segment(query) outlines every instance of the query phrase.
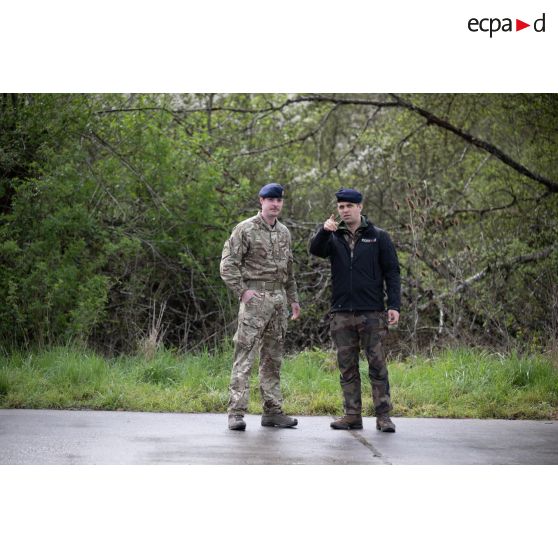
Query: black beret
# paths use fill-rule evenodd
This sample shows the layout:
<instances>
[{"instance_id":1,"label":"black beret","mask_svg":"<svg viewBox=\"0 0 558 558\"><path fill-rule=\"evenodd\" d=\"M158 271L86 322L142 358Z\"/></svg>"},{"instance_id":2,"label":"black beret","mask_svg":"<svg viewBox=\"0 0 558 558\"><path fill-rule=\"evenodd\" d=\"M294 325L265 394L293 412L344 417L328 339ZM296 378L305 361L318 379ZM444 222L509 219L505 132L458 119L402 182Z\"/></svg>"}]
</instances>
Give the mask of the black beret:
<instances>
[{"instance_id":1,"label":"black beret","mask_svg":"<svg viewBox=\"0 0 558 558\"><path fill-rule=\"evenodd\" d=\"M362 203L362 194L356 190L352 189L341 189L335 193L338 202L344 201L348 202L357 203Z\"/></svg>"},{"instance_id":2,"label":"black beret","mask_svg":"<svg viewBox=\"0 0 558 558\"><path fill-rule=\"evenodd\" d=\"M282 198L284 189L280 184L275 183L271 183L262 187L259 192L259 196L265 198Z\"/></svg>"}]
</instances>

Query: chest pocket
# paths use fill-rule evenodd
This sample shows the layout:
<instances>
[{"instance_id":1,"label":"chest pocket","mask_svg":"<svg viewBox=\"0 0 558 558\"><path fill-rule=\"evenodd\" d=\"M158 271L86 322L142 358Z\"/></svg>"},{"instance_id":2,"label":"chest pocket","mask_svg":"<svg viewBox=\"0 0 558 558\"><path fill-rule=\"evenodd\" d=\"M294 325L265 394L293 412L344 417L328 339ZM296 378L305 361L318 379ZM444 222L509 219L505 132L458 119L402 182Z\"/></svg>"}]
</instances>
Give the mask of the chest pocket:
<instances>
[{"instance_id":1,"label":"chest pocket","mask_svg":"<svg viewBox=\"0 0 558 558\"><path fill-rule=\"evenodd\" d=\"M289 238L286 234L278 235L278 254L280 259L286 261L288 260L289 252Z\"/></svg>"},{"instance_id":2,"label":"chest pocket","mask_svg":"<svg viewBox=\"0 0 558 558\"><path fill-rule=\"evenodd\" d=\"M354 265L358 265L362 269L366 271L371 277L374 280L378 279L381 275L379 268L379 247L377 238L370 238L362 237L358 243L355 252Z\"/></svg>"},{"instance_id":3,"label":"chest pocket","mask_svg":"<svg viewBox=\"0 0 558 558\"><path fill-rule=\"evenodd\" d=\"M276 230L269 232L269 240L270 246L271 256L273 260L278 261L281 257L280 236Z\"/></svg>"},{"instance_id":4,"label":"chest pocket","mask_svg":"<svg viewBox=\"0 0 558 558\"><path fill-rule=\"evenodd\" d=\"M267 234L259 234L253 236L251 243L251 251L254 258L261 260L265 260L272 257L272 245Z\"/></svg>"}]
</instances>

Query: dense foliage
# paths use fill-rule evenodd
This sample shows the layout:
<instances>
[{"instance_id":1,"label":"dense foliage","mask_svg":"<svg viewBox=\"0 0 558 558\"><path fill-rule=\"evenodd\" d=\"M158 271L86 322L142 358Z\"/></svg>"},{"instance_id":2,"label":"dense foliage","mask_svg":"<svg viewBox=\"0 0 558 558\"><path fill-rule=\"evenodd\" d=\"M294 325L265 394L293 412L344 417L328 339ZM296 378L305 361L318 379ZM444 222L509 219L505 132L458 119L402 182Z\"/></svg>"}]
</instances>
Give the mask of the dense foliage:
<instances>
[{"instance_id":1,"label":"dense foliage","mask_svg":"<svg viewBox=\"0 0 558 558\"><path fill-rule=\"evenodd\" d=\"M290 326L290 348L327 345L328 265L308 255L307 245L312 232L334 211L334 192L340 187L356 187L365 194L365 214L392 235L401 259L404 305L396 348L405 352L434 343L458 343L545 348L558 334L558 164L558 95L550 95L222 95L82 95L0 95L0 341L5 348L81 340L110 354L160 343L189 350L217 344L234 331L236 303L218 276L221 248L235 223L257 212L257 191L262 184L277 180L288 187L283 220L293 233L297 274L303 310L302 320Z\"/></svg>"}]
</instances>

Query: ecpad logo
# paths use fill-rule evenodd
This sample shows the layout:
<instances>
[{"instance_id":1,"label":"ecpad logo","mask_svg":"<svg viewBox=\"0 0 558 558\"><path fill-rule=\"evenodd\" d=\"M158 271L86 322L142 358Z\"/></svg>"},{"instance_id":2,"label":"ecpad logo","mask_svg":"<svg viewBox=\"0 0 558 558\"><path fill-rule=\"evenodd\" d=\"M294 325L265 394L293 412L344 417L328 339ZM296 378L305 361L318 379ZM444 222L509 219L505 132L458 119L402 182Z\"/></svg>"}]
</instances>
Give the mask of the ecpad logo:
<instances>
[{"instance_id":1,"label":"ecpad logo","mask_svg":"<svg viewBox=\"0 0 558 558\"><path fill-rule=\"evenodd\" d=\"M513 32L512 18L506 18L501 19L497 18L484 18L480 19L472 18L468 22L468 29L472 32L489 32L489 36L491 39L493 34L499 31L506 32ZM545 13L543 13L541 18L535 20L533 24L533 28L535 32L545 32ZM528 27L532 25L519 19L515 19L515 32L520 31Z\"/></svg>"}]
</instances>

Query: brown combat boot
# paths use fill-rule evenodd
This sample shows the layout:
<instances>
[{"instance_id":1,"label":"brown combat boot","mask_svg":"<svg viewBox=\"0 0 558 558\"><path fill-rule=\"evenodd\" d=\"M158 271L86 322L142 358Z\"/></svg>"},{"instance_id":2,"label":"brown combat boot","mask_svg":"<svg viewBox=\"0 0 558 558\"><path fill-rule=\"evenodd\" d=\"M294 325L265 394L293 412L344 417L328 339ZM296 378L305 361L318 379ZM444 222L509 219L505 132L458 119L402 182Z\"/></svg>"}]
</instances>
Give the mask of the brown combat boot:
<instances>
[{"instance_id":1,"label":"brown combat boot","mask_svg":"<svg viewBox=\"0 0 558 558\"><path fill-rule=\"evenodd\" d=\"M363 427L362 418L360 414L357 415L354 414L350 415L346 415L334 421L329 426L334 429L341 429L345 430L354 429L362 429Z\"/></svg>"},{"instance_id":2,"label":"brown combat boot","mask_svg":"<svg viewBox=\"0 0 558 558\"><path fill-rule=\"evenodd\" d=\"M246 424L244 420L243 419L243 415L237 415L232 414L228 415L228 428L231 430L242 430L242 431L246 429Z\"/></svg>"},{"instance_id":3,"label":"brown combat boot","mask_svg":"<svg viewBox=\"0 0 558 558\"><path fill-rule=\"evenodd\" d=\"M376 426L377 430L384 432L389 432L394 433L396 429L394 424L386 413L378 416L376 420Z\"/></svg>"},{"instance_id":4,"label":"brown combat boot","mask_svg":"<svg viewBox=\"0 0 558 558\"><path fill-rule=\"evenodd\" d=\"M261 425L268 427L291 428L297 426L298 422L296 418L291 417L282 413L275 414L266 414L262 415L261 421Z\"/></svg>"}]
</instances>

